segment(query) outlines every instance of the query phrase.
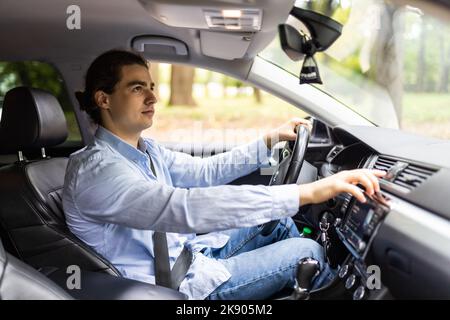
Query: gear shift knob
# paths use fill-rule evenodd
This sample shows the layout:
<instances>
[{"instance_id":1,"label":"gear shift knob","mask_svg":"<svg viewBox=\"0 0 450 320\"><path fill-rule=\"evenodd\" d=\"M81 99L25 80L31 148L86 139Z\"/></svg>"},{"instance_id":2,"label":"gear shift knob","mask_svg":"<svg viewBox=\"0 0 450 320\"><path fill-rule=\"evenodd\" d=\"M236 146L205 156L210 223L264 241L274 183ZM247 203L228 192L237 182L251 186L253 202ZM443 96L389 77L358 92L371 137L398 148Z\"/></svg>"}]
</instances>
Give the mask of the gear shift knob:
<instances>
[{"instance_id":1,"label":"gear shift knob","mask_svg":"<svg viewBox=\"0 0 450 320\"><path fill-rule=\"evenodd\" d=\"M319 273L319 263L317 260L310 258L302 258L298 263L296 277L295 295L296 299L303 300L309 298L309 293L311 289L312 285L312 281L314 277Z\"/></svg>"}]
</instances>

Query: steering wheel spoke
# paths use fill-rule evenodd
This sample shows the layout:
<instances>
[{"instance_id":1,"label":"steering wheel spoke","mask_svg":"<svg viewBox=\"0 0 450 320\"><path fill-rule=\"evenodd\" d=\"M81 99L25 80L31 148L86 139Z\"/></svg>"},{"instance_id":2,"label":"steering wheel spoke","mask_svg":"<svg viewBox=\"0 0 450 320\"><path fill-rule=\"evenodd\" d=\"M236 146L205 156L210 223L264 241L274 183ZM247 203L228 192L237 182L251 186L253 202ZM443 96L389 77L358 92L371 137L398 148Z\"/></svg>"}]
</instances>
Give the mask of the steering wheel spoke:
<instances>
[{"instance_id":1,"label":"steering wheel spoke","mask_svg":"<svg viewBox=\"0 0 450 320\"><path fill-rule=\"evenodd\" d=\"M270 181L270 185L276 185L296 183L300 174L310 136L308 129L304 126L300 125L296 127L297 136L295 141L290 141L286 144L281 153L281 159ZM279 220L275 220L267 223L261 226L261 234L266 236L272 233L272 232L278 224Z\"/></svg>"}]
</instances>

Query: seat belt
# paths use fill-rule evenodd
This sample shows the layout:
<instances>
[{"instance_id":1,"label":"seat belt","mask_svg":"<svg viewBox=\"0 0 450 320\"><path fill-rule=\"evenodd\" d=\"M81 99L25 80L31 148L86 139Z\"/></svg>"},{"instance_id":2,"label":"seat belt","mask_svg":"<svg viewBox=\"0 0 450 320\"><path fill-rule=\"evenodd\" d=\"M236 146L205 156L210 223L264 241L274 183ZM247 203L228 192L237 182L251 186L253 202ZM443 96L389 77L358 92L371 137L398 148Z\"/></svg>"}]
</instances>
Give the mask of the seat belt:
<instances>
[{"instance_id":1,"label":"seat belt","mask_svg":"<svg viewBox=\"0 0 450 320\"><path fill-rule=\"evenodd\" d=\"M171 272L172 280L172 288L176 290L178 290L179 287L181 283L185 277L188 270L191 264L192 260L192 252L185 246L184 246L182 251L175 262L174 266Z\"/></svg>"},{"instance_id":2,"label":"seat belt","mask_svg":"<svg viewBox=\"0 0 450 320\"><path fill-rule=\"evenodd\" d=\"M155 231L153 235L153 243L155 259L154 258L155 272L155 283L158 285L170 288L172 288L172 282L169 259L168 248L166 233L164 232Z\"/></svg>"},{"instance_id":3,"label":"seat belt","mask_svg":"<svg viewBox=\"0 0 450 320\"><path fill-rule=\"evenodd\" d=\"M184 247L174 264L172 271L170 269L170 263L168 249L167 237L165 232L155 231L153 235L153 243L155 259L154 258L155 272L155 283L158 285L177 290L184 278L190 266L192 259L192 255L191 251ZM151 169L156 178L156 171L150 154L146 151L149 157Z\"/></svg>"}]
</instances>

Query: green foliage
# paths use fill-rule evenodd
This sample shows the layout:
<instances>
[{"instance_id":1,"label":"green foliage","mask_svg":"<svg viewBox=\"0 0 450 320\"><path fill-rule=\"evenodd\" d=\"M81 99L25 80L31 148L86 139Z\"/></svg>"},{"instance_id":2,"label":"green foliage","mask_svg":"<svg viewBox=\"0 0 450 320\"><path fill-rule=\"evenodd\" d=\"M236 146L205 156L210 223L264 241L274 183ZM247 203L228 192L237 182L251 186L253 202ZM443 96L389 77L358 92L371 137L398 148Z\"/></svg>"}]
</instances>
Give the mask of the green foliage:
<instances>
[{"instance_id":1,"label":"green foliage","mask_svg":"<svg viewBox=\"0 0 450 320\"><path fill-rule=\"evenodd\" d=\"M424 85L423 91L433 92L438 89L441 79L441 72L446 64L450 66L450 27L437 20L425 16L421 18L413 14L405 14L405 33L403 49L404 49L404 86L406 90L411 91L416 90L417 80L423 77ZM424 61L420 61L419 51L422 50L424 57ZM418 65L424 63L423 68ZM423 31L423 36L420 35Z\"/></svg>"},{"instance_id":2,"label":"green foliage","mask_svg":"<svg viewBox=\"0 0 450 320\"><path fill-rule=\"evenodd\" d=\"M0 62L0 93L3 97L7 91L14 87L22 85L40 88L51 92L57 96L61 96L62 88L62 81L52 66L44 63L32 61L28 62Z\"/></svg>"},{"instance_id":3,"label":"green foliage","mask_svg":"<svg viewBox=\"0 0 450 320\"><path fill-rule=\"evenodd\" d=\"M81 139L79 130L67 92L63 81L60 75L52 65L46 63L35 61L27 61L23 62L0 62L0 101L2 101L6 92L15 87L20 86L27 86L42 89L48 91L56 96L62 107L67 119L69 134L68 140L79 140Z\"/></svg>"}]
</instances>

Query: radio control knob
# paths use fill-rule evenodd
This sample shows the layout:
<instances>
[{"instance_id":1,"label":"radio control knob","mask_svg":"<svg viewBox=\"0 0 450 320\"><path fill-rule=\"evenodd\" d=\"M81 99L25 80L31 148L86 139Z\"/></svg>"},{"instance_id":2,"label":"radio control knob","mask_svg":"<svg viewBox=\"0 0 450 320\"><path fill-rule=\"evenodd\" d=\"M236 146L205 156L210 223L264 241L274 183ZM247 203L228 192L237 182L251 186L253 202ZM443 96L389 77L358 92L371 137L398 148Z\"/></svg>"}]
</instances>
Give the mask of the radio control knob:
<instances>
[{"instance_id":1,"label":"radio control knob","mask_svg":"<svg viewBox=\"0 0 450 320\"><path fill-rule=\"evenodd\" d=\"M340 269L338 274L339 278L343 279L348 275L350 268L351 267L347 264L346 264Z\"/></svg>"},{"instance_id":2,"label":"radio control knob","mask_svg":"<svg viewBox=\"0 0 450 320\"><path fill-rule=\"evenodd\" d=\"M345 283L345 288L349 290L353 288L355 286L356 282L356 277L353 273L352 275L350 275L347 279Z\"/></svg>"},{"instance_id":3,"label":"radio control knob","mask_svg":"<svg viewBox=\"0 0 450 320\"><path fill-rule=\"evenodd\" d=\"M353 295L353 300L362 300L366 298L367 297L367 293L365 287L361 285L355 291Z\"/></svg>"},{"instance_id":4,"label":"radio control knob","mask_svg":"<svg viewBox=\"0 0 450 320\"><path fill-rule=\"evenodd\" d=\"M358 242L358 251L360 251L360 252L364 250L366 247L366 245L364 241L360 240Z\"/></svg>"},{"instance_id":5,"label":"radio control knob","mask_svg":"<svg viewBox=\"0 0 450 320\"><path fill-rule=\"evenodd\" d=\"M370 237L370 236L372 232L372 231L369 225L367 227L366 225L363 232L365 236Z\"/></svg>"}]
</instances>

